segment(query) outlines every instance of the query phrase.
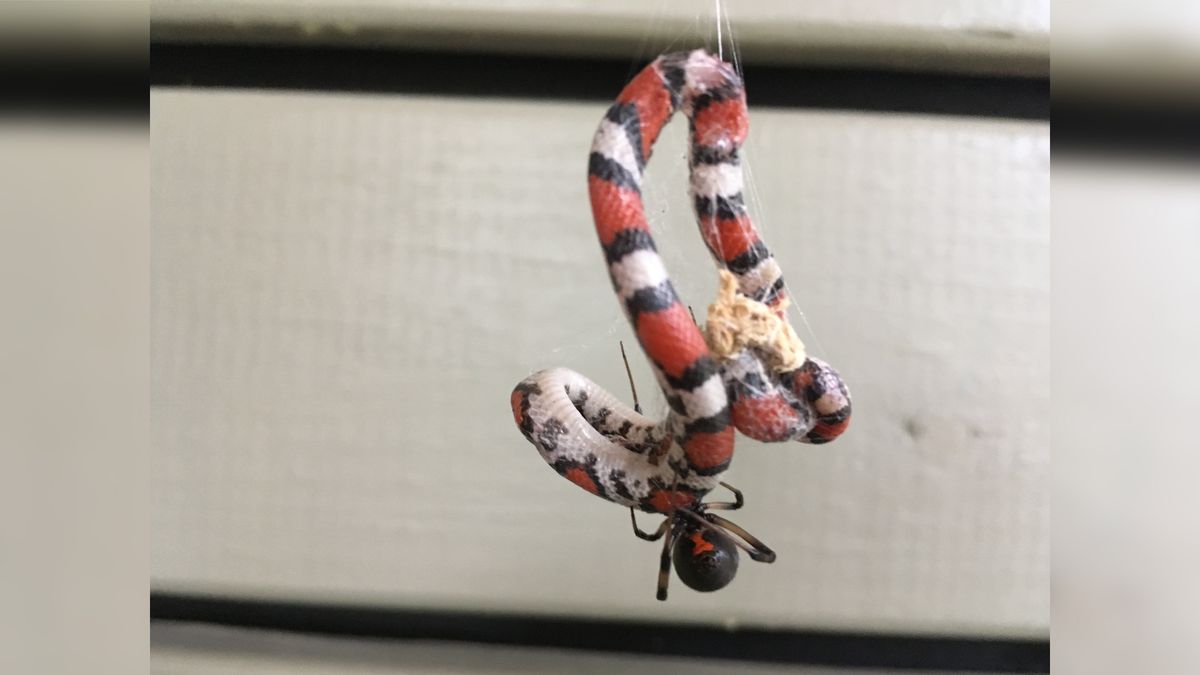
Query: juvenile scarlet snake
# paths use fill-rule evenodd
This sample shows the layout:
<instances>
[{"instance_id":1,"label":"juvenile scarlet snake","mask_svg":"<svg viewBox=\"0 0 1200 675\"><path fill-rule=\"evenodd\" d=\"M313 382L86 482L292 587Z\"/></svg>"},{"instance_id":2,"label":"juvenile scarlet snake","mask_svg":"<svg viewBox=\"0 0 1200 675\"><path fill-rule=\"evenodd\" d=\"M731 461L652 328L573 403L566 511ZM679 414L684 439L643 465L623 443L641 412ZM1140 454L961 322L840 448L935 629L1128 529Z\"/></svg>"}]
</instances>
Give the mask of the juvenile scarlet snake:
<instances>
[{"instance_id":1,"label":"juvenile scarlet snake","mask_svg":"<svg viewBox=\"0 0 1200 675\"><path fill-rule=\"evenodd\" d=\"M808 356L794 371L772 372L750 348L721 363L710 353L702 333L675 292L650 233L641 196L643 171L659 132L678 109L690 121L690 189L702 237L718 265L736 276L739 292L783 314L781 304L787 293L779 266L751 223L744 201L740 150L749 130L745 94L740 76L730 65L703 50L662 55L632 79L606 113L595 134L588 163L588 185L595 225L615 292L665 394L670 410L662 421L641 415L581 374L562 368L545 369L522 380L511 394L512 413L519 429L556 472L593 494L626 507L669 515L677 509L701 509L701 499L717 486L733 455L734 429L760 441L830 442L847 428L851 410L849 394L839 375L824 362Z\"/></svg>"}]
</instances>

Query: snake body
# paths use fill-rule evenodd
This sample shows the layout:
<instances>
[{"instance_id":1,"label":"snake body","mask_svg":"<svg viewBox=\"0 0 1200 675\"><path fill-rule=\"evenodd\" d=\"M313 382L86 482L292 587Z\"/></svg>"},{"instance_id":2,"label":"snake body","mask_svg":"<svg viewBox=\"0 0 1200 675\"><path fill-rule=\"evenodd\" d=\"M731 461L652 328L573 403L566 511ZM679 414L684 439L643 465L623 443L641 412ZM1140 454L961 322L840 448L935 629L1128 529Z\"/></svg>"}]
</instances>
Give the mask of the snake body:
<instances>
[{"instance_id":1,"label":"snake body","mask_svg":"<svg viewBox=\"0 0 1200 675\"><path fill-rule=\"evenodd\" d=\"M782 313L787 292L780 268L751 222L745 207L740 152L749 128L742 80L731 66L703 50L662 55L631 80L599 123L589 156L588 185L595 225L615 293L648 359L670 409L661 422L639 414L584 376L561 367L535 373L518 384L511 395L512 412L519 429L554 470L589 492L624 506L659 513L696 505L719 481L733 455L734 429L760 441L830 442L849 425L850 397L838 374L825 363L809 356L798 369L775 374L748 348L722 364L716 361L689 312L676 293L650 232L641 195L643 172L660 131L676 111L682 110L690 122L690 189L701 234L716 263L736 275L739 292Z\"/></svg>"}]
</instances>

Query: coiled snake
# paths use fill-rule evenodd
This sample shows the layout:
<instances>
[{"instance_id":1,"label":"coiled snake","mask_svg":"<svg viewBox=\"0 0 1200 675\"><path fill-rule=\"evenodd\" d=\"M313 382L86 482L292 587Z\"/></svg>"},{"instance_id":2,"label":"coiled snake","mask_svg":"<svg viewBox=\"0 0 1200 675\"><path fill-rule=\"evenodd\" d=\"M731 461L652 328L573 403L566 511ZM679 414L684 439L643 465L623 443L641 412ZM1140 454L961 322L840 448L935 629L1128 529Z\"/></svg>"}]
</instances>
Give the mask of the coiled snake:
<instances>
[{"instance_id":1,"label":"coiled snake","mask_svg":"<svg viewBox=\"0 0 1200 675\"><path fill-rule=\"evenodd\" d=\"M837 437L848 425L851 407L848 392L837 373L820 360L807 356L798 367L775 373L756 350L747 348L719 362L674 289L651 236L641 196L643 171L660 131L676 111L682 110L690 122L690 190L702 238L718 265L736 276L738 294L763 304L782 317L787 293L779 266L751 222L745 205L740 150L748 131L745 93L740 77L730 65L702 50L662 55L631 80L602 119L594 137L588 163L588 185L595 225L615 293L650 363L670 408L665 420L655 420L640 414L581 374L562 368L543 370L522 380L511 394L512 413L520 430L555 471L589 492L620 505L649 512L672 514L677 509L699 510L701 499L718 485L733 456L734 429L757 440L825 443Z\"/></svg>"}]
</instances>

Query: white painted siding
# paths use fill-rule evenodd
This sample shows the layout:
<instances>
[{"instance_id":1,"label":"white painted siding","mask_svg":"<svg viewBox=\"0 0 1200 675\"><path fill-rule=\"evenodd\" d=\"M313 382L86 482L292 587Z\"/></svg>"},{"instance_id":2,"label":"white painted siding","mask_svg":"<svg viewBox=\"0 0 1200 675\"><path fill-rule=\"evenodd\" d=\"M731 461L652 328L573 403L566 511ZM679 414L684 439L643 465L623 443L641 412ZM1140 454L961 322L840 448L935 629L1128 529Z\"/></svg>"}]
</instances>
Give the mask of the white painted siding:
<instances>
[{"instance_id":1,"label":"white painted siding","mask_svg":"<svg viewBox=\"0 0 1200 675\"><path fill-rule=\"evenodd\" d=\"M828 447L764 446L741 441L729 477L749 498L736 519L775 548L780 560L770 567L746 561L734 585L713 597L691 593L676 582L670 603L653 601L657 548L631 537L625 513L555 476L513 427L507 400L512 385L533 369L570 366L625 396L617 340L634 344L609 287L591 226L584 181L587 146L605 105L402 96L158 90L152 92L153 583L156 588L407 605L913 632L1046 636L1049 624L1048 227L1049 124L1040 122L755 109L748 148L759 219L811 329L799 327L811 350L841 369L855 397L855 421L846 436ZM647 194L661 250L683 296L700 311L712 297L716 277L687 211L682 134L669 127L649 168ZM631 358L651 413L663 408L637 350Z\"/></svg>"}]
</instances>

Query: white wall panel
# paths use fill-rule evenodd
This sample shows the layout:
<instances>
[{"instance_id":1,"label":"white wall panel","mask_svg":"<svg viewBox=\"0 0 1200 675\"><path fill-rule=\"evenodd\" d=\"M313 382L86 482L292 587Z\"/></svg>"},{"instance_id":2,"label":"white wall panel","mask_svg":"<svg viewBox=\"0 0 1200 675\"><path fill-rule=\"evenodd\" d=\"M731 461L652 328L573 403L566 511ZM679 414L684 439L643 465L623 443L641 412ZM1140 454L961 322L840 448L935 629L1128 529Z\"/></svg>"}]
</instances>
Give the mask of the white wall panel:
<instances>
[{"instance_id":1,"label":"white wall panel","mask_svg":"<svg viewBox=\"0 0 1200 675\"><path fill-rule=\"evenodd\" d=\"M736 519L775 548L780 560L770 567L747 561L732 587L716 595L693 594L676 581L670 603L653 601L658 548L633 538L623 510L585 494L553 473L513 427L507 400L512 385L532 370L557 365L572 367L625 396L617 339L635 344L612 296L590 222L584 179L588 143L605 105L395 96L156 90L152 92L153 321L153 583L159 589L242 593L256 596L758 624L1001 635L1047 635L1049 618L1048 381L1048 123L980 119L753 109L749 147L755 210L812 330L801 330L811 349L841 369L855 397L855 421L846 436L830 446L764 446L741 440L729 477L749 498ZM682 133L678 123L668 129L650 169L647 193L658 241L682 295L700 311L712 297L716 278L686 207ZM632 360L651 413L664 407L636 347Z\"/></svg>"}]
</instances>

